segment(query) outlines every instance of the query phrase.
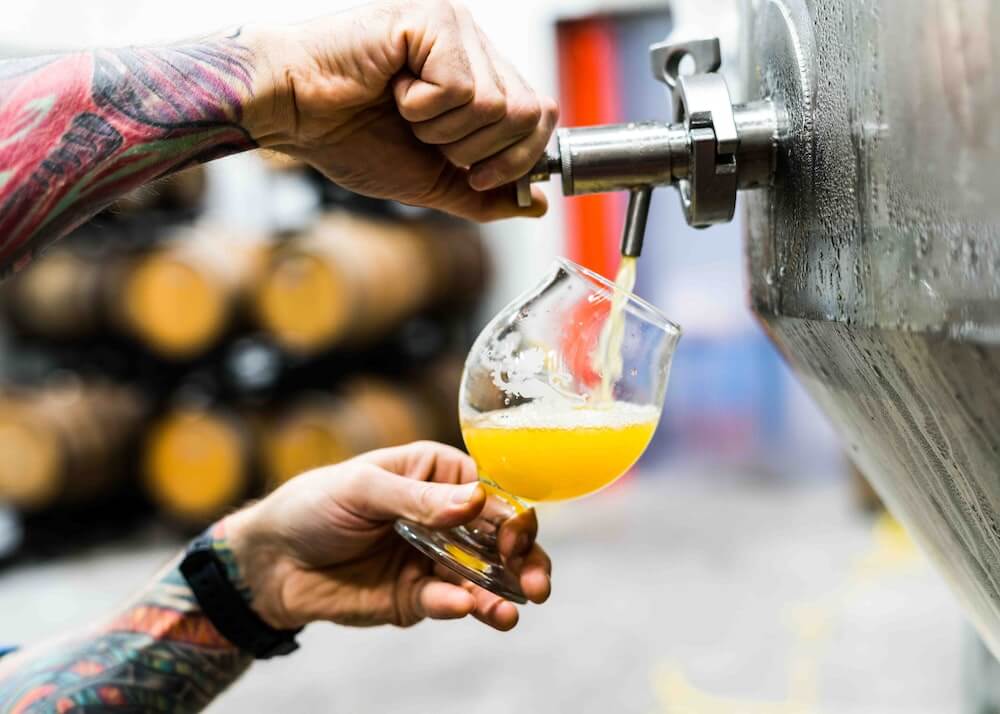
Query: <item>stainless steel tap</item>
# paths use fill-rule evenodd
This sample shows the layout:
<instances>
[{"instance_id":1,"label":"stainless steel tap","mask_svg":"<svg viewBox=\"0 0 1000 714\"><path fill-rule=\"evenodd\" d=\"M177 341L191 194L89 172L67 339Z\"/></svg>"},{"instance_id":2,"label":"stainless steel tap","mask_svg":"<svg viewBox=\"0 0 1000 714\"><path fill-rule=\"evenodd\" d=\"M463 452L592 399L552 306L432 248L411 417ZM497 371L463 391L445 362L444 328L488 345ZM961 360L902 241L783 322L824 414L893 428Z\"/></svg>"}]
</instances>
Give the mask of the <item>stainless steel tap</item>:
<instances>
[{"instance_id":1,"label":"stainless steel tap","mask_svg":"<svg viewBox=\"0 0 1000 714\"><path fill-rule=\"evenodd\" d=\"M730 221L734 214L737 190L769 185L773 178L781 122L779 108L769 100L733 105L725 79L717 71L722 63L718 38L678 43L661 42L650 47L653 75L671 90L673 102L673 122L642 122L559 129L554 150L548 152L527 175L517 182L518 205L527 206L531 203L530 185L559 174L564 196L623 190L631 192L622 241L622 255L637 256L641 251L652 189L658 186L676 185L688 223L697 228ZM694 61L694 74L681 75L680 66L686 56Z\"/></svg>"}]
</instances>

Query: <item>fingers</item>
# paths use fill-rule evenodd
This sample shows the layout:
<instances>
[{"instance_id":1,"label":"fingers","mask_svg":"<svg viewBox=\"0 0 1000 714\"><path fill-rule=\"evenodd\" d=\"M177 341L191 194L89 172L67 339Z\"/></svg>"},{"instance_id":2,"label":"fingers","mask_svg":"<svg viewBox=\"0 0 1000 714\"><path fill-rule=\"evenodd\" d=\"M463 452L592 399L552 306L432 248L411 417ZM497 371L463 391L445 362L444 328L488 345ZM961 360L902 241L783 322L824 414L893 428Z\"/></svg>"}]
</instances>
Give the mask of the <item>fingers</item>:
<instances>
[{"instance_id":1,"label":"fingers","mask_svg":"<svg viewBox=\"0 0 1000 714\"><path fill-rule=\"evenodd\" d=\"M538 526L536 513L534 509L527 509L505 520L500 527L497 540L497 548L504 562L508 563L515 558L524 558L531 548L537 535Z\"/></svg>"},{"instance_id":2,"label":"fingers","mask_svg":"<svg viewBox=\"0 0 1000 714\"><path fill-rule=\"evenodd\" d=\"M475 82L469 55L455 8L449 3L428 3L425 7L429 16L413 20L403 31L407 52L407 71L400 72L394 80L392 89L400 114L409 122L426 121L472 101L475 95Z\"/></svg>"},{"instance_id":3,"label":"fingers","mask_svg":"<svg viewBox=\"0 0 1000 714\"><path fill-rule=\"evenodd\" d=\"M453 571L442 565L435 565L435 573L439 578L459 587L472 596L475 608L470 612L476 619L493 628L502 631L507 631L515 627L519 619L519 614L516 606L503 598L488 591L463 578Z\"/></svg>"},{"instance_id":4,"label":"fingers","mask_svg":"<svg viewBox=\"0 0 1000 714\"><path fill-rule=\"evenodd\" d=\"M394 80L393 88L400 114L410 123L414 135L422 142L440 147L442 153L456 167L473 169L467 174L440 182L446 184L459 177L477 191L487 192L517 179L529 172L544 151L556 124L558 113L554 100L540 97L493 48L464 7L440 2L441 25L410 32L412 48L408 69ZM453 206L440 206L434 201L427 202L455 214L481 221L518 216L541 216L546 204L540 197L530 209L518 209L512 187L502 195L489 193L477 200L460 194L460 188L441 185L437 191L453 194Z\"/></svg>"},{"instance_id":5,"label":"fingers","mask_svg":"<svg viewBox=\"0 0 1000 714\"><path fill-rule=\"evenodd\" d=\"M474 85L469 76L469 71L467 67L455 71L463 73L464 79L443 85L435 85L405 70L392 80L392 89L401 115L409 122L420 122L429 120L451 110L469 103L475 95Z\"/></svg>"},{"instance_id":6,"label":"fingers","mask_svg":"<svg viewBox=\"0 0 1000 714\"><path fill-rule=\"evenodd\" d=\"M346 509L360 517L375 522L385 522L403 518L431 527L452 527L469 521L482 510L486 499L484 490L477 482L458 485L422 481L406 478L369 463L358 462L349 472L337 480L338 502Z\"/></svg>"},{"instance_id":7,"label":"fingers","mask_svg":"<svg viewBox=\"0 0 1000 714\"><path fill-rule=\"evenodd\" d=\"M464 588L431 576L427 576L414 584L411 594L412 600L411 606L418 619L426 618L437 619L458 619L473 613L477 605L474 596Z\"/></svg>"},{"instance_id":8,"label":"fingers","mask_svg":"<svg viewBox=\"0 0 1000 714\"><path fill-rule=\"evenodd\" d=\"M529 134L512 145L474 165L469 175L470 186L478 190L488 190L512 182L529 173L544 151L550 139L558 117L558 112L554 101L547 99L541 103L538 120Z\"/></svg>"},{"instance_id":9,"label":"fingers","mask_svg":"<svg viewBox=\"0 0 1000 714\"><path fill-rule=\"evenodd\" d=\"M519 619L519 614L516 606L503 598L473 584L469 583L466 591L471 594L474 600L474 608L471 614L478 620L489 626L501 631L507 631L515 627Z\"/></svg>"},{"instance_id":10,"label":"fingers","mask_svg":"<svg viewBox=\"0 0 1000 714\"><path fill-rule=\"evenodd\" d=\"M486 191L476 191L470 187L466 175L457 172L445 185L439 186L437 191L425 197L425 204L463 218L480 222L485 222L516 217L540 217L546 213L548 206L547 199L539 186L531 186L532 204L526 208L517 206L515 186L509 185Z\"/></svg>"},{"instance_id":11,"label":"fingers","mask_svg":"<svg viewBox=\"0 0 1000 714\"><path fill-rule=\"evenodd\" d=\"M551 593L551 559L540 546L534 545L524 559L521 565L519 582L523 592L530 601L540 604L546 601ZM510 567L516 571L519 564L515 562Z\"/></svg>"},{"instance_id":12,"label":"fingers","mask_svg":"<svg viewBox=\"0 0 1000 714\"><path fill-rule=\"evenodd\" d=\"M463 8L456 8L455 13L464 50L468 60L474 91L469 102L446 113L425 121L413 124L412 129L417 138L428 144L445 144L460 140L479 129L502 121L507 113L506 88L485 47L469 12Z\"/></svg>"},{"instance_id":13,"label":"fingers","mask_svg":"<svg viewBox=\"0 0 1000 714\"><path fill-rule=\"evenodd\" d=\"M360 455L357 460L374 464L388 471L413 479L456 484L476 481L478 477L475 461L466 453L456 448L432 441L420 441L404 445L376 450Z\"/></svg>"},{"instance_id":14,"label":"fingers","mask_svg":"<svg viewBox=\"0 0 1000 714\"><path fill-rule=\"evenodd\" d=\"M502 524L498 535L497 546L504 563L510 570L519 576L519 582L526 597L531 601L537 603L543 602L549 597L551 590L551 561L543 549L534 542L537 535L537 520L534 509L529 509L509 519Z\"/></svg>"}]
</instances>

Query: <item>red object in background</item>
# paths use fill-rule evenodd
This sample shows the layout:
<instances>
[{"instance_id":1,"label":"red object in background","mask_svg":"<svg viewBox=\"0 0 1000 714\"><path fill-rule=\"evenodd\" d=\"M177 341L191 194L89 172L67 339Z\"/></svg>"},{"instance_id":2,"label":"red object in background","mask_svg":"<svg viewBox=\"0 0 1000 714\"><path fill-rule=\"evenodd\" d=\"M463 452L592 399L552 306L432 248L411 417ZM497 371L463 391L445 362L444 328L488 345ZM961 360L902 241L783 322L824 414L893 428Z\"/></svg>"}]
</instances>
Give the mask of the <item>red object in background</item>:
<instances>
[{"instance_id":1,"label":"red object in background","mask_svg":"<svg viewBox=\"0 0 1000 714\"><path fill-rule=\"evenodd\" d=\"M595 388L601 382L601 377L593 368L594 356L597 349L601 333L610 311L610 302L606 300L596 300L582 299L570 312L561 337L560 347L564 362L575 379L591 388Z\"/></svg>"},{"instance_id":2,"label":"red object in background","mask_svg":"<svg viewBox=\"0 0 1000 714\"><path fill-rule=\"evenodd\" d=\"M561 124L568 127L621 122L622 106L619 83L618 53L613 21L599 18L560 22L557 31ZM623 196L613 193L571 197L565 203L566 229L566 253L569 258L607 277L614 278L620 260L619 243L624 214Z\"/></svg>"}]
</instances>

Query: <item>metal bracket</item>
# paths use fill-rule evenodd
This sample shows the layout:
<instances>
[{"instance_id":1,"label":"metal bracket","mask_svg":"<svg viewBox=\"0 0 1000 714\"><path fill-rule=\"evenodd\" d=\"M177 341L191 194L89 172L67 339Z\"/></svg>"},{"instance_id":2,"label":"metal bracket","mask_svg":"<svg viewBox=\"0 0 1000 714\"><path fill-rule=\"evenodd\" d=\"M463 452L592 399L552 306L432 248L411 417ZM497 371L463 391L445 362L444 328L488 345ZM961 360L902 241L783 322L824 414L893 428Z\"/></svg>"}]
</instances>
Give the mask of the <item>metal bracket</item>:
<instances>
[{"instance_id":1,"label":"metal bracket","mask_svg":"<svg viewBox=\"0 0 1000 714\"><path fill-rule=\"evenodd\" d=\"M691 57L694 62L694 74L703 74L717 71L721 66L721 50L718 38L711 38L681 42L672 42L668 40L652 44L649 49L651 65L654 78L664 83L673 91L680 76L680 64L685 57Z\"/></svg>"},{"instance_id":2,"label":"metal bracket","mask_svg":"<svg viewBox=\"0 0 1000 714\"><path fill-rule=\"evenodd\" d=\"M721 65L721 52L718 38L675 43L658 43L649 47L654 76L672 90L674 122L684 122L690 141L690 178L680 179L677 184L688 223L697 228L731 220L734 214L738 179L736 156L740 144L731 98L724 78L715 72ZM694 60L694 74L685 75L680 74L680 62L688 55Z\"/></svg>"}]
</instances>

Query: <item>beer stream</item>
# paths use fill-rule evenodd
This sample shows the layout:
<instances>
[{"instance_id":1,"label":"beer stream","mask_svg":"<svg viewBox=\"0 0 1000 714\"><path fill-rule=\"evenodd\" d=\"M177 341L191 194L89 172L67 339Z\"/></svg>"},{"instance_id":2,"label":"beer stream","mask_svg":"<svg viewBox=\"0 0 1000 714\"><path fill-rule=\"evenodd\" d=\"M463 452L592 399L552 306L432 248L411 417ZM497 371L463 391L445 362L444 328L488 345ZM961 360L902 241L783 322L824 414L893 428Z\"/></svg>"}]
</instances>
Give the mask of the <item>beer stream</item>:
<instances>
[{"instance_id":1,"label":"beer stream","mask_svg":"<svg viewBox=\"0 0 1000 714\"><path fill-rule=\"evenodd\" d=\"M623 255L615 283L616 289L613 294L608 317L600 336L598 346L593 358L593 367L595 372L601 375L601 387L598 397L600 403L604 404L613 402L614 398L613 392L614 384L621 376L623 369L622 349L625 330L625 308L636 281L637 258Z\"/></svg>"}]
</instances>

